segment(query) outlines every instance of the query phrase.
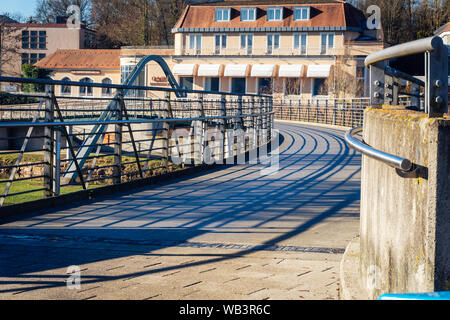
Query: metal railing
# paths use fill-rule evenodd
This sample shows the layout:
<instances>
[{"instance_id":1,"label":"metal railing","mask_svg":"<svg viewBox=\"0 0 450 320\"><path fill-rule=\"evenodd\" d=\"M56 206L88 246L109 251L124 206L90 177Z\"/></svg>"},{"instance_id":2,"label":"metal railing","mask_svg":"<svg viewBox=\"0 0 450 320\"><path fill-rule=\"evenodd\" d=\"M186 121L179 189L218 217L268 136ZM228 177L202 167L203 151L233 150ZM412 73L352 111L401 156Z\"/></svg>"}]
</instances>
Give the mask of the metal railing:
<instances>
[{"instance_id":1,"label":"metal railing","mask_svg":"<svg viewBox=\"0 0 450 320\"><path fill-rule=\"evenodd\" d=\"M348 145L352 148L363 154L375 159L383 162L397 169L404 171L410 171L412 168L412 163L410 160L398 157L375 149L362 142L353 136L363 131L363 126L349 130L345 135L345 139Z\"/></svg>"},{"instance_id":2,"label":"metal railing","mask_svg":"<svg viewBox=\"0 0 450 320\"><path fill-rule=\"evenodd\" d=\"M316 123L349 127L361 126L363 121L363 113L365 108L369 106L369 98L317 98L315 99L290 99L274 100L274 111L275 119L283 120L309 122Z\"/></svg>"},{"instance_id":3,"label":"metal railing","mask_svg":"<svg viewBox=\"0 0 450 320\"><path fill-rule=\"evenodd\" d=\"M442 38L435 36L406 43L391 47L374 53L368 56L365 61L365 65L370 69L370 88L371 106L375 107L379 107L383 105L399 105L399 95L404 94L411 96L414 100L413 104L418 110L422 110L429 115L439 117L448 112L448 51L443 42ZM425 82L413 76L395 69L388 65L389 60L422 53L425 53ZM402 89L400 79L404 79L409 90Z\"/></svg>"},{"instance_id":4,"label":"metal railing","mask_svg":"<svg viewBox=\"0 0 450 320\"><path fill-rule=\"evenodd\" d=\"M402 44L379 51L368 56L365 61L366 66L370 68L370 82L371 106L380 108L383 104L390 105L398 105L400 94L406 94L412 97L412 103L419 111L423 111L431 117L442 117L448 110L448 51L440 37L431 37ZM355 138L355 134L362 132L363 127L358 127L348 131L345 136L345 140L350 147L372 158L383 162L403 172L411 172L416 166L409 160L395 156L376 149ZM425 53L425 83L413 76L387 66L389 60L419 53ZM403 79L411 84L412 92L401 92L399 79Z\"/></svg>"},{"instance_id":5,"label":"metal railing","mask_svg":"<svg viewBox=\"0 0 450 320\"><path fill-rule=\"evenodd\" d=\"M170 88L58 81L53 80L10 78L0 77L0 82L29 83L45 86L45 92L21 93L0 93L4 96L24 96L36 98L38 102L32 105L15 105L0 106L0 152L0 156L9 160L0 162L0 188L4 189L0 196L0 206L8 203L7 199L37 193L47 198L76 190L121 183L167 173L188 166L225 162L229 159L255 149L270 142L273 125L273 102L271 96L198 91ZM97 87L116 89L114 97L73 97L55 94L57 86ZM145 92L165 92L162 98L150 99L146 93L141 97L128 97L125 93L140 89ZM195 98L179 98L186 93L194 94ZM15 182L19 185L27 184L26 189L14 188ZM19 119L5 117L4 113L11 115L21 115ZM105 112L110 112L110 117L102 118ZM104 130L93 130L101 126ZM81 154L82 149L90 151Z\"/></svg>"}]
</instances>

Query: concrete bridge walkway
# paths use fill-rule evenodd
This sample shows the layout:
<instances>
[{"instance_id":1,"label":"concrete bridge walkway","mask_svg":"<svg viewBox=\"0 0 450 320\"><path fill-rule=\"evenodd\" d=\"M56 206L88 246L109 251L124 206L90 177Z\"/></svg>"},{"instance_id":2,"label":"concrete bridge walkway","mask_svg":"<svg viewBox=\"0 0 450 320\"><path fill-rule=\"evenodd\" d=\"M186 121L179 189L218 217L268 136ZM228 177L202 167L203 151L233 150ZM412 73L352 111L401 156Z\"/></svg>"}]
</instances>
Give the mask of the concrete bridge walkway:
<instances>
[{"instance_id":1,"label":"concrete bridge walkway","mask_svg":"<svg viewBox=\"0 0 450 320\"><path fill-rule=\"evenodd\" d=\"M100 199L84 204L70 204L57 210L22 217L16 221L5 221L0 227L0 299L336 299L338 292L339 263L347 244L359 231L360 157L345 145L342 130L281 122L276 125L284 137L280 150L280 171L272 175L263 177L260 165L241 165L212 170L182 179ZM66 286L68 266L79 266L81 278L80 288L70 289Z\"/></svg>"}]
</instances>

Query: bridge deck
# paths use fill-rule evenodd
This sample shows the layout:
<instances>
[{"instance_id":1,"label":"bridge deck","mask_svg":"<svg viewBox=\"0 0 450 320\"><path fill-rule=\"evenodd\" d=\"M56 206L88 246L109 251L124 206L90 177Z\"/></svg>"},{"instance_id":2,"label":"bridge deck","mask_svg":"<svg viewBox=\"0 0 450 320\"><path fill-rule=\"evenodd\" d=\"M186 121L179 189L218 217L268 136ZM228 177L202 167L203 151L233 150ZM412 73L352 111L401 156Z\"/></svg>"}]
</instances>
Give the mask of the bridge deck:
<instances>
[{"instance_id":1,"label":"bridge deck","mask_svg":"<svg viewBox=\"0 0 450 320\"><path fill-rule=\"evenodd\" d=\"M81 205L75 204L39 215L30 215L18 221L8 221L0 226L0 299L261 299L337 299L339 261L346 245L359 231L360 157L345 146L341 130L294 124L276 123L285 138L280 151L280 171L270 176L262 176L260 165L241 165L201 173L197 175L126 194L112 196ZM81 288L76 290L66 288L67 266L76 265L81 268Z\"/></svg>"}]
</instances>

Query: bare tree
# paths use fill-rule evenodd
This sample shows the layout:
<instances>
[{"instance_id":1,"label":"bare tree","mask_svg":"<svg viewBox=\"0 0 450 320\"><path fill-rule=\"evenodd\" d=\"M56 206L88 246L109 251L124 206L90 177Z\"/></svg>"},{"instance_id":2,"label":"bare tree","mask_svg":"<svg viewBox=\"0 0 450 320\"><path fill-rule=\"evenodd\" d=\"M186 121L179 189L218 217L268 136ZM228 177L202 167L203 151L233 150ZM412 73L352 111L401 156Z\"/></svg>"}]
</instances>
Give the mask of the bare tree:
<instances>
[{"instance_id":1,"label":"bare tree","mask_svg":"<svg viewBox=\"0 0 450 320\"><path fill-rule=\"evenodd\" d=\"M296 96L301 94L301 88L302 82L301 78L286 78L285 80L284 93L289 96L291 95L295 95Z\"/></svg>"},{"instance_id":2,"label":"bare tree","mask_svg":"<svg viewBox=\"0 0 450 320\"><path fill-rule=\"evenodd\" d=\"M92 0L91 15L91 20L97 31L100 39L103 43L103 47L126 45L173 45L173 37L171 29L181 14L186 4L184 0Z\"/></svg>"},{"instance_id":3,"label":"bare tree","mask_svg":"<svg viewBox=\"0 0 450 320\"><path fill-rule=\"evenodd\" d=\"M425 37L432 35L434 31L444 24L449 21L450 9L450 1L446 0L354 0L350 2L365 12L368 6L373 5L379 6L381 10L381 20L386 41L391 44L402 43Z\"/></svg>"},{"instance_id":4,"label":"bare tree","mask_svg":"<svg viewBox=\"0 0 450 320\"><path fill-rule=\"evenodd\" d=\"M21 34L20 34L18 26L16 26L17 20L21 20L21 17L14 17L14 20L11 15L7 13L0 14L0 77L7 69L10 76L20 76L20 72L17 74L11 74L15 69L17 63L18 57L17 53L20 47Z\"/></svg>"},{"instance_id":5,"label":"bare tree","mask_svg":"<svg viewBox=\"0 0 450 320\"><path fill-rule=\"evenodd\" d=\"M329 92L333 92L335 97L338 98L350 96L354 97L357 93L361 89L357 87L357 82L355 76L348 71L352 67L349 63L352 59L350 53L350 47L347 45L345 45L343 54L336 58L336 62L332 70L328 79L324 84L327 88L323 88L318 90L326 90Z\"/></svg>"}]
</instances>

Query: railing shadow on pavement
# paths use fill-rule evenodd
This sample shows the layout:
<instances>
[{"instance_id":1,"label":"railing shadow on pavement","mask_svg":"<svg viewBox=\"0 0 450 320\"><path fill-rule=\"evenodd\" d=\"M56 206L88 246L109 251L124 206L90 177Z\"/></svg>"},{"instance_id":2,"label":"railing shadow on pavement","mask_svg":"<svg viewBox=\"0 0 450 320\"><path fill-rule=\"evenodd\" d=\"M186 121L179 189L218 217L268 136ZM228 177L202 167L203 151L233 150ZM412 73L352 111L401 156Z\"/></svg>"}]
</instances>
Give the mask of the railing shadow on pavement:
<instances>
[{"instance_id":1,"label":"railing shadow on pavement","mask_svg":"<svg viewBox=\"0 0 450 320\"><path fill-rule=\"evenodd\" d=\"M147 195L143 189L133 194L125 194L114 197L106 197L92 207L82 208L80 212L64 215L70 220L86 217L84 221L95 221L89 218L89 214L98 211L101 206L105 211L114 210L108 214L96 217L110 219L128 210L139 213L105 224L99 228L83 229L82 224L69 223L60 229L45 228L45 223L56 223L65 217L56 217L31 224L27 226L39 242L39 236L79 243L79 250L72 253L63 248L55 249L58 254L50 261L42 260L42 264L32 264L19 269L2 266L1 276L15 279L1 281L3 285L21 284L27 286L22 290L31 290L64 286L66 276L36 275L36 273L71 265L84 265L93 262L124 257L138 253L154 257L159 255L156 250L178 244L183 245L201 235L214 231L209 226L214 224L223 231L257 233L259 228L283 216L287 216L307 207L327 207L321 214L310 214L296 220L298 225L275 236L254 247L247 248L225 255L212 254L207 260L171 266L163 266L148 270L116 276L89 275L84 277L83 284L90 284L141 276L223 261L247 255L257 250L269 249L305 231L350 205L357 205L359 198L358 182L352 181L359 172L359 168L355 164L355 158L359 157L346 147L341 136L333 131L321 134L304 129L299 133L297 128L293 127L285 130L285 150L280 154L281 166L278 179L257 178L258 185L247 188L253 182L252 175L259 170L258 165L250 165L233 167L231 172L216 170L205 174L218 174L215 179L207 182L198 181L205 173L201 174L191 179L193 189L180 194L167 197L166 193L176 193L187 189L185 184L167 185L161 192ZM179 219L186 215L216 206L221 207L224 201L216 191L227 192L227 187L231 190L245 187L245 194L235 194L237 203L230 203L228 209L215 214L205 214L172 228L158 228L155 224L174 219ZM133 228L121 228L113 225L155 214L155 221ZM229 227L235 222L256 217L261 220L245 231L237 227ZM176 197L191 208L167 216L167 212L175 208L177 204L170 204ZM333 180L333 176L340 173L341 169L350 164L355 165L345 179ZM293 204L289 210L276 214L277 204L291 200ZM2 236L12 235L12 240L19 231L23 233L24 229L2 228ZM101 250L98 243L106 245L128 246L126 250ZM33 255L42 257L48 255L48 250L36 245ZM260 204L261 196L252 198L252 192L263 192L263 199L270 200L270 204ZM148 210L156 202L169 202L166 207ZM199 192L211 190L210 194L205 197L192 195ZM347 190L343 195L341 190L335 195L330 194L343 186ZM227 180L228 186L222 189L220 178ZM307 196L316 188L316 196L312 198ZM319 143L325 144L325 150L318 150ZM285 181L285 186L279 187L277 180ZM75 208L69 205L63 209L67 212ZM306 143L295 143L296 139L301 140L300 135ZM305 173L301 180L295 176L300 173ZM287 166L295 170L283 170L283 164ZM5 289L0 291L5 293L15 289ZM47 279L39 282L39 277ZM34 239L29 232L30 240ZM167 242L161 239L172 239ZM51 216L53 211L46 213Z\"/></svg>"}]
</instances>

